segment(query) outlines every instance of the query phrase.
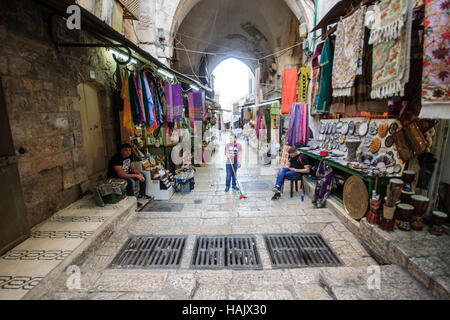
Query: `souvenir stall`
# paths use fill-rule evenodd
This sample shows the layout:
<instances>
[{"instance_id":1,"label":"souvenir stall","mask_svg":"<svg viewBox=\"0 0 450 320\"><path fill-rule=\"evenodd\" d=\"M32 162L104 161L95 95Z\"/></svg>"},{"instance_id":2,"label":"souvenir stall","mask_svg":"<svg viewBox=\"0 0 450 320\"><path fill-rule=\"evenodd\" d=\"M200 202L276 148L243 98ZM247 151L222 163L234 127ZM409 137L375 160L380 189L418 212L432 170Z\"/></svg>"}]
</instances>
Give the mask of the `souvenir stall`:
<instances>
[{"instance_id":1,"label":"souvenir stall","mask_svg":"<svg viewBox=\"0 0 450 320\"><path fill-rule=\"evenodd\" d=\"M120 111L122 142L129 142L133 147L133 154L137 168L146 176L147 184L147 195L152 197L156 200L169 200L175 191L186 193L194 187L194 178L193 155L196 150L193 137L196 127L201 135L210 123L211 115L205 107L205 93L200 89L195 91L188 83L178 83L177 78L165 71L148 64L144 70L137 67L133 70L118 67L117 76L121 81L121 97L123 101L123 107ZM191 139L191 149L183 148L183 143Z\"/></svg>"},{"instance_id":2,"label":"souvenir stall","mask_svg":"<svg viewBox=\"0 0 450 320\"><path fill-rule=\"evenodd\" d=\"M422 216L428 211L432 211L434 203L430 202L429 181L423 180L427 172L423 164L431 162L433 146L436 142L436 129L440 119L448 117L449 95L448 87L449 81L448 71L443 73L443 59L448 59L448 38L441 37L440 51L429 52L427 41L448 29L447 17L443 18L437 7L432 15L429 10L440 1L388 0L375 1L365 0L360 2L348 0L348 7L343 0L342 8L336 5L334 15L331 10L317 25L315 29L322 29L322 36L311 57L311 74L307 68L299 72L298 82L302 87L302 96L290 105L290 131L288 140L290 145L303 146L299 150L309 157L314 166L325 163L333 172L333 195L342 202L348 214L358 220L366 216L370 223L378 224L385 230L392 231L394 227L404 230L422 230ZM308 139L307 120L301 119L303 94L310 78L310 95L306 105L314 120L310 125L315 132L314 139ZM438 226L447 217L444 212L432 212L433 226ZM434 233L439 234L439 227L432 227ZM429 23L434 23L433 30L429 29ZM287 100L293 94L286 93Z\"/></svg>"}]
</instances>

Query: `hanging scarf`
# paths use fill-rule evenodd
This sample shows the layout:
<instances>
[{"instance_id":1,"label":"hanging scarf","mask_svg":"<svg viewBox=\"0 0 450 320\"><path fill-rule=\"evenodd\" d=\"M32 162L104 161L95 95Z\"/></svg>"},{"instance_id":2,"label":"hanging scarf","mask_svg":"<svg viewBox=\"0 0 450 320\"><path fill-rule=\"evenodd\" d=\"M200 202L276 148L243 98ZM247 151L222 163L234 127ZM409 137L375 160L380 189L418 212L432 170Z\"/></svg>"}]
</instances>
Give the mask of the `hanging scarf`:
<instances>
[{"instance_id":1,"label":"hanging scarf","mask_svg":"<svg viewBox=\"0 0 450 320\"><path fill-rule=\"evenodd\" d=\"M331 45L329 39L326 39L323 48L320 59L321 70L320 79L320 89L319 89L317 106L316 110L320 113L328 113L329 111L330 98L331 78L332 67L333 61L333 57L331 51Z\"/></svg>"},{"instance_id":2,"label":"hanging scarf","mask_svg":"<svg viewBox=\"0 0 450 320\"><path fill-rule=\"evenodd\" d=\"M311 71L310 67L305 65L306 66L302 66L299 70L298 77L298 102L308 103L307 102L307 97L309 82L311 79Z\"/></svg>"},{"instance_id":3,"label":"hanging scarf","mask_svg":"<svg viewBox=\"0 0 450 320\"><path fill-rule=\"evenodd\" d=\"M202 122L203 112L203 100L202 91L201 89L198 91L192 91L188 93L189 115L189 117L192 127L194 122L198 121Z\"/></svg>"},{"instance_id":4,"label":"hanging scarf","mask_svg":"<svg viewBox=\"0 0 450 320\"><path fill-rule=\"evenodd\" d=\"M135 72L135 82L138 98L140 113L140 123L138 124L143 124L147 121L146 120L144 109L144 102L142 88L142 83L140 77L140 72L141 71L137 70Z\"/></svg>"},{"instance_id":5,"label":"hanging scarf","mask_svg":"<svg viewBox=\"0 0 450 320\"><path fill-rule=\"evenodd\" d=\"M164 86L165 88L165 92L167 108L167 122L177 122L181 121L183 106L182 91L181 84L176 84L172 85L172 84L166 82Z\"/></svg>"},{"instance_id":6,"label":"hanging scarf","mask_svg":"<svg viewBox=\"0 0 450 320\"><path fill-rule=\"evenodd\" d=\"M148 115L146 124L147 128L147 132L150 134L154 132L157 129L158 125L156 119L155 108L150 88L148 79L147 78L146 72L145 71L142 75L143 84L144 92L144 96L147 103L146 102L147 111Z\"/></svg>"},{"instance_id":7,"label":"hanging scarf","mask_svg":"<svg viewBox=\"0 0 450 320\"><path fill-rule=\"evenodd\" d=\"M123 108L123 115L122 124L129 134L133 134L134 133L133 126L133 117L131 109L130 98L128 72L129 71L125 70L122 84L121 93L121 97L123 100L124 105Z\"/></svg>"},{"instance_id":8,"label":"hanging scarf","mask_svg":"<svg viewBox=\"0 0 450 320\"><path fill-rule=\"evenodd\" d=\"M307 113L308 108L307 104L299 103L294 103L291 108L289 116L288 139L288 145L293 146L303 146L307 143L308 137L308 111Z\"/></svg>"},{"instance_id":9,"label":"hanging scarf","mask_svg":"<svg viewBox=\"0 0 450 320\"><path fill-rule=\"evenodd\" d=\"M323 49L323 47L324 43L322 42L316 46L312 61L313 75L313 85L311 93L311 109L312 113L317 114L318 95L320 86L320 71L321 69L319 61L319 57Z\"/></svg>"},{"instance_id":10,"label":"hanging scarf","mask_svg":"<svg viewBox=\"0 0 450 320\"><path fill-rule=\"evenodd\" d=\"M129 88L130 102L133 120L134 125L138 125L140 124L141 114L140 116L139 98L137 92L135 78L133 73L130 73L129 78Z\"/></svg>"},{"instance_id":11,"label":"hanging scarf","mask_svg":"<svg viewBox=\"0 0 450 320\"><path fill-rule=\"evenodd\" d=\"M286 68L283 72L282 98L281 113L285 114L289 113L292 103L296 102L296 98L297 90L296 91L297 84L297 68Z\"/></svg>"},{"instance_id":12,"label":"hanging scarf","mask_svg":"<svg viewBox=\"0 0 450 320\"><path fill-rule=\"evenodd\" d=\"M412 27L412 4L411 0L398 0L391 2L391 0L382 0L379 5L381 12L381 20L376 23L371 33L371 37L368 42L373 44L372 84L371 99L383 99L395 96L404 96L404 88L409 79L411 37ZM384 19L383 16L389 10L396 11L396 17L404 19L404 23L392 22L393 18L394 11ZM377 33L377 30L391 30L392 33L381 32ZM407 9L407 15L403 13L405 6ZM397 25L402 28L397 31Z\"/></svg>"},{"instance_id":13,"label":"hanging scarf","mask_svg":"<svg viewBox=\"0 0 450 320\"><path fill-rule=\"evenodd\" d=\"M362 59L364 40L364 20L366 7L362 7L350 16L338 23L336 34L336 43L333 62L332 84L333 90L333 96L350 96L352 92L356 76L362 74Z\"/></svg>"},{"instance_id":14,"label":"hanging scarf","mask_svg":"<svg viewBox=\"0 0 450 320\"><path fill-rule=\"evenodd\" d=\"M419 118L450 118L450 74L449 70L450 60L450 30L448 18L448 13L450 9L449 1L437 0L428 0L425 6L425 26L423 67L422 90L422 107Z\"/></svg>"}]
</instances>

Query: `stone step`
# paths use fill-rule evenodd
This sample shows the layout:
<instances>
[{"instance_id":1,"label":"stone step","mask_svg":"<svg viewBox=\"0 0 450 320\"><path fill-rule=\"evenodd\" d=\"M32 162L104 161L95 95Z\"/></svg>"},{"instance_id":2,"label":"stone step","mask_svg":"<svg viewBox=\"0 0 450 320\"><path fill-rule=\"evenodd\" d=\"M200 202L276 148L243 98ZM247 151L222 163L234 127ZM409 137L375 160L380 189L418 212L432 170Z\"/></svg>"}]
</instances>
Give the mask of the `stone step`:
<instances>
[{"instance_id":1,"label":"stone step","mask_svg":"<svg viewBox=\"0 0 450 320\"><path fill-rule=\"evenodd\" d=\"M434 298L426 288L400 267L396 265L386 265L382 266L356 267L344 267L328 268L319 272L319 281L333 298L340 300L433 300Z\"/></svg>"}]
</instances>

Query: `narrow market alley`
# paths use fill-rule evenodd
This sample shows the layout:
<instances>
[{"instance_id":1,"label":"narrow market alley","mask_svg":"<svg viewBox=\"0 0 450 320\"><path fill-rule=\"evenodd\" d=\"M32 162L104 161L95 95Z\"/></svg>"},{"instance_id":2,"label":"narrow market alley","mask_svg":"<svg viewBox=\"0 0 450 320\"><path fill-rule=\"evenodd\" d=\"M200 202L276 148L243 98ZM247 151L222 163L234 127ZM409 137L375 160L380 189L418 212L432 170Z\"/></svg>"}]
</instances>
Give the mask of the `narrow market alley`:
<instances>
[{"instance_id":1,"label":"narrow market alley","mask_svg":"<svg viewBox=\"0 0 450 320\"><path fill-rule=\"evenodd\" d=\"M450 0L17 0L0 2L0 300L167 300L169 319L179 318L182 303L219 303L230 301L265 300L275 316L275 300L296 300L288 303L297 311L298 300L450 300L450 29L448 21Z\"/></svg>"},{"instance_id":2,"label":"narrow market alley","mask_svg":"<svg viewBox=\"0 0 450 320\"><path fill-rule=\"evenodd\" d=\"M237 175L248 198L236 200L236 192L225 193L224 143L214 154L211 163L197 169L195 173L195 189L187 195L175 194L170 201L158 201L150 203L140 211L136 210L116 224L109 238L101 242L93 240L97 245L87 251L81 261L79 288L70 287L68 280L71 275L64 270L53 272L24 297L28 299L168 299L235 300L259 299L276 300L304 299L313 300L344 299L433 299L432 295L409 274L396 265L380 266L381 290L371 290L367 285L369 275L367 266L377 266L376 262L367 252L356 238L328 208L314 209L308 195L302 202L297 192L292 199L287 189L281 200L271 201L275 171L271 167L258 164L256 152L251 148L244 148L249 155ZM192 267L191 263L196 237L202 235L212 236L235 235L255 236L257 249L261 260L261 270L240 270L225 268L207 270ZM312 267L280 269L273 268L263 234L293 234L297 233L319 233L338 257L342 264L335 267ZM136 235L159 235L186 236L187 240L178 266L149 269L129 269L110 266L113 260L130 237ZM89 198L79 204L58 212L57 217L75 217L82 213L84 217L97 211ZM61 227L52 229L64 230L64 224L81 226L84 222L76 222L60 219ZM64 246L71 240L51 239ZM34 267L46 262L34 261ZM8 298L4 290L0 290L3 298Z\"/></svg>"}]
</instances>

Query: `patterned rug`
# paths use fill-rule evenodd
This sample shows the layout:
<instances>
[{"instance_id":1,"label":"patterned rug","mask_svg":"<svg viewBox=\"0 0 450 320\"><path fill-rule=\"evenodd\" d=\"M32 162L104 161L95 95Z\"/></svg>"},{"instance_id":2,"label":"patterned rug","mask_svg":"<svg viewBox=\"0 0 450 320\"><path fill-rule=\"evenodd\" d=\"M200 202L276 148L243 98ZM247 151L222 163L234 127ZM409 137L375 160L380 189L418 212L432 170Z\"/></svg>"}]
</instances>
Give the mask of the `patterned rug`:
<instances>
[{"instance_id":1,"label":"patterned rug","mask_svg":"<svg viewBox=\"0 0 450 320\"><path fill-rule=\"evenodd\" d=\"M410 55L412 24L412 4L411 0L382 0L378 6L377 19L372 29L369 42L374 44L373 49L372 82L371 99L385 99L389 97L404 95L404 88L409 79ZM406 19L405 24L397 21L401 18ZM405 6L407 9L407 15L403 13ZM396 20L394 16L399 19Z\"/></svg>"},{"instance_id":2,"label":"patterned rug","mask_svg":"<svg viewBox=\"0 0 450 320\"><path fill-rule=\"evenodd\" d=\"M336 34L336 40L332 78L333 96L350 96L352 93L352 88L355 81L356 75L361 75L362 71L362 57L364 41L364 20L366 7L362 7L350 16L344 19L338 23Z\"/></svg>"}]
</instances>

